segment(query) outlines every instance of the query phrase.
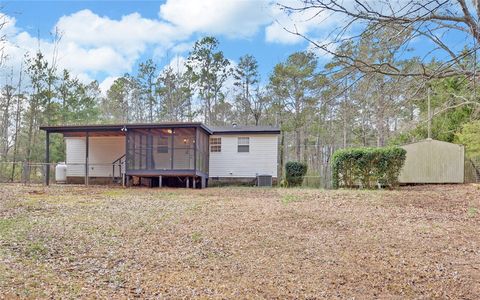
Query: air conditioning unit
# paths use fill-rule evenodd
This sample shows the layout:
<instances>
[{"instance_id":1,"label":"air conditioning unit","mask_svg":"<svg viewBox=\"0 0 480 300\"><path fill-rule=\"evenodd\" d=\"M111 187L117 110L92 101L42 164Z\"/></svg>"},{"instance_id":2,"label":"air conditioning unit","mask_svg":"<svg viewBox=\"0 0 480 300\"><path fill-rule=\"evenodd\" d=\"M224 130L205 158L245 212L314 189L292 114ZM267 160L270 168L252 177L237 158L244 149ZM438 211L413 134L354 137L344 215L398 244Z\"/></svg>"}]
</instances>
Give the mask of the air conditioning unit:
<instances>
[{"instance_id":1,"label":"air conditioning unit","mask_svg":"<svg viewBox=\"0 0 480 300\"><path fill-rule=\"evenodd\" d=\"M258 188L259 187L272 187L272 176L270 175L257 175L256 179Z\"/></svg>"}]
</instances>

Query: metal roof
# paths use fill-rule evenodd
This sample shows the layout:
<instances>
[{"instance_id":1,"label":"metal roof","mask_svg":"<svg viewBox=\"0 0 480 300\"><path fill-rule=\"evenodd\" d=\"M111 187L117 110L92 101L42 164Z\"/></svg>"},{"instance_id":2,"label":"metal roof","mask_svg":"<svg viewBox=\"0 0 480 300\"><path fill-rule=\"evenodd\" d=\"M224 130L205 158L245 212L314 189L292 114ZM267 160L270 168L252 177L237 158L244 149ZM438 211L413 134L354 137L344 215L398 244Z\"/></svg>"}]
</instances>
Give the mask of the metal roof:
<instances>
[{"instance_id":1,"label":"metal roof","mask_svg":"<svg viewBox=\"0 0 480 300\"><path fill-rule=\"evenodd\" d=\"M136 123L114 124L107 124L85 125L66 125L44 126L40 126L40 130L42 130L53 133L73 132L92 131L90 132L99 131L119 131L123 129L143 129L166 128L188 128L197 127L201 128L208 133L212 134L211 130L201 122L166 122L162 123Z\"/></svg>"},{"instance_id":2,"label":"metal roof","mask_svg":"<svg viewBox=\"0 0 480 300\"><path fill-rule=\"evenodd\" d=\"M270 126L245 126L239 125L235 126L231 125L233 126L212 126L208 127L213 131L213 134L231 134L246 133L269 134L280 134L280 130L278 127Z\"/></svg>"},{"instance_id":3,"label":"metal roof","mask_svg":"<svg viewBox=\"0 0 480 300\"><path fill-rule=\"evenodd\" d=\"M77 125L65 125L45 126L41 126L40 129L51 133L78 132L83 132L87 131L91 132L98 131L119 131L125 128L128 129L142 129L165 128L175 127L176 128L181 128L198 127L210 134L268 134L280 134L280 130L278 127L268 126L243 126L239 125L235 126L207 126L200 122L165 122L161 123L142 123L108 124Z\"/></svg>"}]
</instances>

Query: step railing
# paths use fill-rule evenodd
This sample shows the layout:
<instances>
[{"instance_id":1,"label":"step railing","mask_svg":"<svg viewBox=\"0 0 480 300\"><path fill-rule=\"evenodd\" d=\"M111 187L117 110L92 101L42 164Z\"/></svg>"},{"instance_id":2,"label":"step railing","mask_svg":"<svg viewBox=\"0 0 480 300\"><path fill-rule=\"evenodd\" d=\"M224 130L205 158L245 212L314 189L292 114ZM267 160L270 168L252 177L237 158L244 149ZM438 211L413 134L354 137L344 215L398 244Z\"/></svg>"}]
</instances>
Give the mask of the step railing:
<instances>
[{"instance_id":1,"label":"step railing","mask_svg":"<svg viewBox=\"0 0 480 300\"><path fill-rule=\"evenodd\" d=\"M114 181L117 179L121 179L123 175L125 168L125 160L126 154L124 154L112 162L112 181ZM118 171L119 175L117 177L115 173L116 171L116 167L118 167L119 173Z\"/></svg>"}]
</instances>

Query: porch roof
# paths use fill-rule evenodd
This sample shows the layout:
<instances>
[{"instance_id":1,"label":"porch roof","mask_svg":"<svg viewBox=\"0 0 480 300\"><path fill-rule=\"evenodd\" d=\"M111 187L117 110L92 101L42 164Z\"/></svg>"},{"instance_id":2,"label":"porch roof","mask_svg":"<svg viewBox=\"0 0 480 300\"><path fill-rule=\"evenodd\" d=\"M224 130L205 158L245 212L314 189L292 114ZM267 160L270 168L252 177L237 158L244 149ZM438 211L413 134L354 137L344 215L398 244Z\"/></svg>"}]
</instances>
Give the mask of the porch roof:
<instances>
[{"instance_id":1,"label":"porch roof","mask_svg":"<svg viewBox=\"0 0 480 300\"><path fill-rule=\"evenodd\" d=\"M93 133L92 135L106 136L125 135L125 131L129 129L150 129L173 128L193 128L195 127L203 129L208 134L280 134L280 130L278 127L270 126L207 126L200 122L165 122L163 123L141 123L109 124L87 125L67 125L41 126L40 129L50 133L64 133L62 134L73 136L85 134L85 132Z\"/></svg>"},{"instance_id":2,"label":"porch roof","mask_svg":"<svg viewBox=\"0 0 480 300\"><path fill-rule=\"evenodd\" d=\"M95 133L102 136L117 135L125 135L125 131L129 129L149 129L172 128L195 128L195 127L203 129L207 134L212 134L212 131L202 123L198 122L168 122L163 123L141 123L109 124L87 125L65 125L45 126L41 126L40 129L50 133L62 133L68 135L73 135L87 132L91 133Z\"/></svg>"}]
</instances>

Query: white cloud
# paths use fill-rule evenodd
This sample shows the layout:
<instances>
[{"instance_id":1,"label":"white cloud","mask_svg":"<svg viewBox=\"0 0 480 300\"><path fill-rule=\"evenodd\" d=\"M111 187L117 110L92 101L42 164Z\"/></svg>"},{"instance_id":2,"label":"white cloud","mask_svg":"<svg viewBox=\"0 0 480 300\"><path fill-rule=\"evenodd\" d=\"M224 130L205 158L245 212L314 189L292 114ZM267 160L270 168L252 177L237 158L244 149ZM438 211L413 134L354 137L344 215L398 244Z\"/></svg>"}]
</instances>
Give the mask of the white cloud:
<instances>
[{"instance_id":1,"label":"white cloud","mask_svg":"<svg viewBox=\"0 0 480 300\"><path fill-rule=\"evenodd\" d=\"M89 75L85 73L80 73L75 75L75 77L81 82L85 84L87 84L91 83L94 79Z\"/></svg>"},{"instance_id":2,"label":"white cloud","mask_svg":"<svg viewBox=\"0 0 480 300\"><path fill-rule=\"evenodd\" d=\"M322 44L327 43L333 39L332 36L339 34L351 34L351 31L358 27L362 28L366 24L362 20L358 20L350 24L351 18L342 13L333 11L333 3L330 10L315 7L315 1L308 1L306 5L304 1L296 0L277 0L279 5L271 4L271 15L274 21L265 28L266 41L271 43L294 44L304 41L302 37L292 33L298 33L306 36L310 38L323 36L324 40L320 39ZM400 11L410 0L398 0L394 1L384 0L365 0L361 1L363 5L359 5L356 0L343 0L338 3L348 11L355 11L361 14L366 6L370 10L388 14L392 11ZM431 9L436 6L435 2L431 2L421 9L420 8L421 3L416 6L418 9L417 14L420 15ZM284 6L294 9L289 11L281 10ZM348 28L343 27L348 24Z\"/></svg>"},{"instance_id":3,"label":"white cloud","mask_svg":"<svg viewBox=\"0 0 480 300\"><path fill-rule=\"evenodd\" d=\"M185 64L187 60L184 56L181 56L177 55L171 59L170 62L163 68L165 69L169 67L170 68L175 72L182 74L186 71Z\"/></svg>"},{"instance_id":4,"label":"white cloud","mask_svg":"<svg viewBox=\"0 0 480 300\"><path fill-rule=\"evenodd\" d=\"M76 43L62 41L57 45L53 42L38 39L31 36L25 32L21 32L6 42L5 51L8 57L7 65L20 65L25 54L28 53L32 58L39 48L45 58L51 63L55 56L58 69L68 69L75 75L83 73L92 77L97 73L106 71L114 73L118 73L127 71L130 65L134 63L135 57L128 57L110 47L105 46L94 48L86 48Z\"/></svg>"},{"instance_id":5,"label":"white cloud","mask_svg":"<svg viewBox=\"0 0 480 300\"><path fill-rule=\"evenodd\" d=\"M167 49L174 46L177 42L188 38L190 34L166 22L141 17L138 13L133 13L116 20L100 16L89 10L82 10L72 14L61 17L52 29L60 32L61 38L57 44L52 41L42 39L40 40L17 27L15 18L6 15L2 17L8 22L1 32L7 35L7 41L4 49L9 58L8 65L20 65L26 52L32 55L40 49L46 58L51 61L55 55L58 69L66 68L76 75L82 74L82 78L96 78L98 74L106 74L106 76L118 76L126 72L130 72L137 61L148 47L154 46L160 49ZM54 50L58 50L56 56Z\"/></svg>"},{"instance_id":6,"label":"white cloud","mask_svg":"<svg viewBox=\"0 0 480 300\"><path fill-rule=\"evenodd\" d=\"M171 48L172 53L177 54L179 54L184 53L189 51L193 48L194 44L194 42L186 42L184 43L180 43Z\"/></svg>"},{"instance_id":7,"label":"white cloud","mask_svg":"<svg viewBox=\"0 0 480 300\"><path fill-rule=\"evenodd\" d=\"M191 49L193 43L190 39L195 33L216 34L244 38L252 36L264 26L271 22L270 11L271 0L206 0L202 1L190 0L168 0L159 9L159 19L144 18L138 13L132 13L117 19L101 16L87 9L63 16L52 27L52 31L59 31L61 38L58 44L46 39L39 40L35 36L17 27L15 18L7 15L3 15L8 24L1 30L7 34L8 41L4 51L10 56L10 65L19 65L26 53L33 54L39 50L50 60L53 56L58 49L57 62L58 68L70 69L74 75L83 74L84 78L112 77L119 76L126 72L131 72L134 65L145 52L153 49L153 56L158 60L170 54L181 55Z\"/></svg>"},{"instance_id":8,"label":"white cloud","mask_svg":"<svg viewBox=\"0 0 480 300\"><path fill-rule=\"evenodd\" d=\"M265 28L265 37L267 42L286 44L295 44L304 41L302 37L293 33L298 33L302 35L308 36L312 34L317 34L321 30L327 30L339 22L341 19L334 18L327 12L319 12L316 10L309 10L299 11L288 15L279 5L271 5L271 14L275 20ZM293 0L281 0L281 5L292 7L299 7L299 1Z\"/></svg>"},{"instance_id":9,"label":"white cloud","mask_svg":"<svg viewBox=\"0 0 480 300\"><path fill-rule=\"evenodd\" d=\"M138 53L144 51L146 45L154 43L168 46L172 46L175 41L181 40L187 38L189 34L178 29L170 24L157 20L143 18L138 12L123 16L120 20L114 20L107 17L102 17L95 14L89 10L82 10L71 15L61 17L56 25L63 33L62 39L68 42L72 41L86 47L96 47L107 46L112 47L116 50L129 55Z\"/></svg>"},{"instance_id":10,"label":"white cloud","mask_svg":"<svg viewBox=\"0 0 480 300\"><path fill-rule=\"evenodd\" d=\"M39 40L32 34L16 26L16 18L6 15L0 15L7 22L1 32L8 37L4 49L9 58L8 65L20 66L25 53L33 54L40 49L47 59L52 60L57 49L57 67L61 69L65 68L71 71L73 75L87 80L91 78L103 80L102 86L106 87L115 78L131 71L141 57L146 53L151 53L157 61L165 57L173 57L171 64L178 56L183 60L185 55L193 46L192 36L197 34L223 35L232 38L248 38L265 29L266 41L270 42L291 44L301 42L300 38L286 32L282 27L295 25L304 33L311 33L317 26L314 22L305 22L287 17L275 4L276 0L168 0L159 7L159 18L146 18L135 12L116 19L99 15L87 9L60 17L52 27L52 31L59 30L61 38L58 44L46 39Z\"/></svg>"},{"instance_id":11,"label":"white cloud","mask_svg":"<svg viewBox=\"0 0 480 300\"><path fill-rule=\"evenodd\" d=\"M104 96L108 93L107 92L111 86L118 77L111 76L107 76L100 84L99 82L99 87L101 91Z\"/></svg>"},{"instance_id":12,"label":"white cloud","mask_svg":"<svg viewBox=\"0 0 480 300\"><path fill-rule=\"evenodd\" d=\"M271 22L269 15L271 0L172 0L168 0L165 4L161 5L159 14L162 19L170 22L180 28L191 33L195 32L211 34L222 34L231 37L238 37L245 38L254 35L262 25L265 25Z\"/></svg>"},{"instance_id":13,"label":"white cloud","mask_svg":"<svg viewBox=\"0 0 480 300\"><path fill-rule=\"evenodd\" d=\"M139 13L134 13L124 16L118 20L114 20L107 17L101 17L88 10L83 10L71 15L62 17L56 25L62 33L62 43L67 43L73 50L76 46L80 55L84 55L85 59L81 64L87 69L97 71L106 70L111 74L118 74L129 71L141 55L148 47L153 45L161 49L167 49L179 41L187 38L189 34L165 22L144 18Z\"/></svg>"}]
</instances>

